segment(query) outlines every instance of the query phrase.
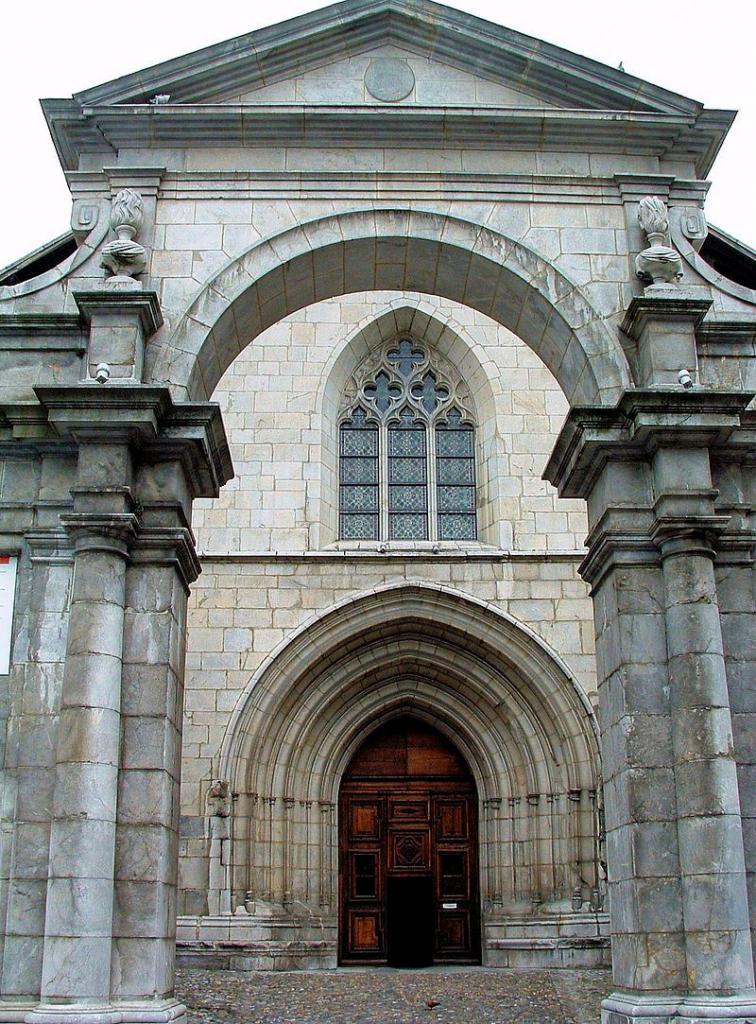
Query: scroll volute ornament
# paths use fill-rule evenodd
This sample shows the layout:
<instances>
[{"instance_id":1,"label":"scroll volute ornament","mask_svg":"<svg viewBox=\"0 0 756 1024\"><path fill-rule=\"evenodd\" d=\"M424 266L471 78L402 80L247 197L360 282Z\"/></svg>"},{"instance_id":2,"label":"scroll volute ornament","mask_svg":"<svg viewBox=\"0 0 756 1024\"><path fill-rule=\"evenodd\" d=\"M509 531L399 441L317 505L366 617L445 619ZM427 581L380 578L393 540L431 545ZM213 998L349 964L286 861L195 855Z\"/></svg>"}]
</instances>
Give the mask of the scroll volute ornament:
<instances>
[{"instance_id":1,"label":"scroll volute ornament","mask_svg":"<svg viewBox=\"0 0 756 1024\"><path fill-rule=\"evenodd\" d=\"M132 278L144 271L146 264L146 250L134 240L143 224L144 208L142 197L136 191L127 188L118 192L113 201L111 209L110 224L117 237L102 248L101 265L113 275L109 282L111 285L122 284L136 284Z\"/></svg>"},{"instance_id":2,"label":"scroll volute ornament","mask_svg":"<svg viewBox=\"0 0 756 1024\"><path fill-rule=\"evenodd\" d=\"M658 196L647 196L640 201L638 215L640 225L647 237L650 246L637 255L635 263L636 275L647 284L669 284L678 282L682 277L682 262L679 253L668 244L669 224L667 206Z\"/></svg>"}]
</instances>

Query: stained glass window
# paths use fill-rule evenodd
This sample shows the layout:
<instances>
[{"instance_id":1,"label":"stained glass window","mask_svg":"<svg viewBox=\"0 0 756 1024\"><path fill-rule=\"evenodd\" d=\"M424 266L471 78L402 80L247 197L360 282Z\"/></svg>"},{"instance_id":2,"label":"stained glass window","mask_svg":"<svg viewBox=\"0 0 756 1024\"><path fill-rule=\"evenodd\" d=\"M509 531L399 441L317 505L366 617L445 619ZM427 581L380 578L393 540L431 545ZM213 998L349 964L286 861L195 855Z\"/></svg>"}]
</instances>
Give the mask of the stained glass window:
<instances>
[{"instance_id":1,"label":"stained glass window","mask_svg":"<svg viewBox=\"0 0 756 1024\"><path fill-rule=\"evenodd\" d=\"M366 361L353 378L342 411L339 451L339 484L340 537L344 540L475 540L477 536L474 425L465 402L468 390L453 367L410 338L400 338Z\"/></svg>"},{"instance_id":2,"label":"stained glass window","mask_svg":"<svg viewBox=\"0 0 756 1024\"><path fill-rule=\"evenodd\" d=\"M379 539L379 476L378 467L379 445L379 432L377 423L369 422L364 409L358 407L340 429L340 531L343 539Z\"/></svg>"},{"instance_id":3,"label":"stained glass window","mask_svg":"<svg viewBox=\"0 0 756 1024\"><path fill-rule=\"evenodd\" d=\"M428 540L428 479L426 427L410 409L403 409L398 422L388 426L388 494L389 538L399 540Z\"/></svg>"},{"instance_id":4,"label":"stained glass window","mask_svg":"<svg viewBox=\"0 0 756 1024\"><path fill-rule=\"evenodd\" d=\"M451 539L474 540L476 536L476 506L474 444L474 432L471 425L463 423L461 413L456 409L451 409L445 422L441 422L435 427L437 481L436 486L438 517L438 537L442 540Z\"/></svg>"}]
</instances>

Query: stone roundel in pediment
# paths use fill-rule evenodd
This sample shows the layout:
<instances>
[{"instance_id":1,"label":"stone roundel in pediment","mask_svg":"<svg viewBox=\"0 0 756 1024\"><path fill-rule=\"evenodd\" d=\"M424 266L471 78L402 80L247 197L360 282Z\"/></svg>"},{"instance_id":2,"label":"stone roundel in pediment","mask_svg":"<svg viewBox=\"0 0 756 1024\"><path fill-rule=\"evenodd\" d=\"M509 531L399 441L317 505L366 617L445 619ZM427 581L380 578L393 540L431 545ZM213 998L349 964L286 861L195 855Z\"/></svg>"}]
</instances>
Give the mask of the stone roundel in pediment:
<instances>
[{"instance_id":1,"label":"stone roundel in pediment","mask_svg":"<svg viewBox=\"0 0 756 1024\"><path fill-rule=\"evenodd\" d=\"M406 61L398 58L375 58L369 65L365 75L365 86L371 96L383 102L395 102L406 98L411 92L415 84L415 77L413 71Z\"/></svg>"}]
</instances>

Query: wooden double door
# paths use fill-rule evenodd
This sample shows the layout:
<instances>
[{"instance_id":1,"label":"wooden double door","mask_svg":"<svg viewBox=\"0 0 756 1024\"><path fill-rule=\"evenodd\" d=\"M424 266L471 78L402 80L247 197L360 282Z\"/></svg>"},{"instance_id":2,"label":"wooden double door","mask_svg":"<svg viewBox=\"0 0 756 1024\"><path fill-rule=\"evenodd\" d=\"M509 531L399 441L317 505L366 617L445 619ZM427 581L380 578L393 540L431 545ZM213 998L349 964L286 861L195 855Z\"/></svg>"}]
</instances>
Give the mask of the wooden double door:
<instances>
[{"instance_id":1,"label":"wooden double door","mask_svg":"<svg viewBox=\"0 0 756 1024\"><path fill-rule=\"evenodd\" d=\"M341 909L340 950L342 963L370 963L409 967L440 963L478 963L480 954L477 872L476 791L465 762L445 737L416 719L402 718L389 723L370 738L353 760L342 784L340 803L340 889Z\"/></svg>"}]
</instances>

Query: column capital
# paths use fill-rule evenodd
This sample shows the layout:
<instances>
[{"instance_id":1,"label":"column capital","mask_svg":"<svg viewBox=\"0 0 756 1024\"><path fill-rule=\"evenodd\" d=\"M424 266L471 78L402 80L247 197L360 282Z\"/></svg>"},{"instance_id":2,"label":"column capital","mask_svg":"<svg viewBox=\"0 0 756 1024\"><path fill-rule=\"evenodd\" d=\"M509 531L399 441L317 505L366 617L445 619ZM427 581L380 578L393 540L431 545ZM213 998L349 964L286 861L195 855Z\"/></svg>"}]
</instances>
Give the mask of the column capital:
<instances>
[{"instance_id":1,"label":"column capital","mask_svg":"<svg viewBox=\"0 0 756 1024\"><path fill-rule=\"evenodd\" d=\"M651 539L660 552L662 560L672 555L687 554L685 555L699 554L714 559L716 552L716 540L726 528L730 520L730 516L712 515L662 515L657 518L651 532Z\"/></svg>"},{"instance_id":2,"label":"column capital","mask_svg":"<svg viewBox=\"0 0 756 1024\"><path fill-rule=\"evenodd\" d=\"M97 551L120 555L125 559L128 555L129 549L139 533L139 518L132 513L73 512L61 514L60 518L61 524L73 542L76 553Z\"/></svg>"}]
</instances>

